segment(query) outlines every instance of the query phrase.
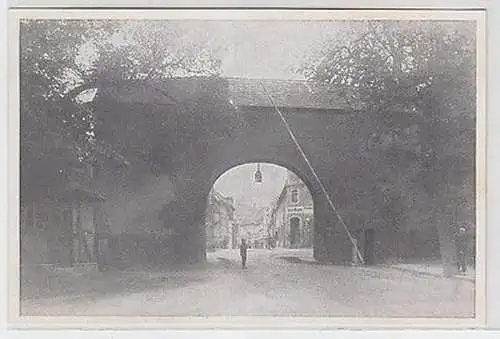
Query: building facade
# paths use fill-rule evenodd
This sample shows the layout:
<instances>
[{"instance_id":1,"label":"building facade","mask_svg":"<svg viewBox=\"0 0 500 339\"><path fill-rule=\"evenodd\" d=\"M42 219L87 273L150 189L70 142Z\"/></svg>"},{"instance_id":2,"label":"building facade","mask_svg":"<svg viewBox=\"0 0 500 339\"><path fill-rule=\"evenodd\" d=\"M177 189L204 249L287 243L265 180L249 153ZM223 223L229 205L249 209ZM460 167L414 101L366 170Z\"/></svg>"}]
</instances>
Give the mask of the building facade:
<instances>
[{"instance_id":1,"label":"building facade","mask_svg":"<svg viewBox=\"0 0 500 339\"><path fill-rule=\"evenodd\" d=\"M229 248L234 246L235 238L238 234L237 225L234 219L234 211L235 211L233 198L226 197L212 189L209 195L206 217L206 224L207 246L208 249L222 248Z\"/></svg>"},{"instance_id":2,"label":"building facade","mask_svg":"<svg viewBox=\"0 0 500 339\"><path fill-rule=\"evenodd\" d=\"M232 226L231 241L231 247L234 249L239 248L240 240L240 227L239 222L235 219Z\"/></svg>"},{"instance_id":3,"label":"building facade","mask_svg":"<svg viewBox=\"0 0 500 339\"><path fill-rule=\"evenodd\" d=\"M312 197L306 185L293 173L288 171L285 185L278 198L272 206L269 214L268 231L268 236L273 246L289 248L303 248L312 247L313 243L313 234L314 214Z\"/></svg>"},{"instance_id":4,"label":"building facade","mask_svg":"<svg viewBox=\"0 0 500 339\"><path fill-rule=\"evenodd\" d=\"M21 266L27 269L38 265L62 267L82 267L88 265L96 267L99 261L100 239L101 234L106 232L102 206L103 196L91 188L91 171L85 168L74 167L61 174L61 185L48 194L38 197L27 196L22 198L20 202L20 243L21 251L20 256Z\"/></svg>"}]
</instances>

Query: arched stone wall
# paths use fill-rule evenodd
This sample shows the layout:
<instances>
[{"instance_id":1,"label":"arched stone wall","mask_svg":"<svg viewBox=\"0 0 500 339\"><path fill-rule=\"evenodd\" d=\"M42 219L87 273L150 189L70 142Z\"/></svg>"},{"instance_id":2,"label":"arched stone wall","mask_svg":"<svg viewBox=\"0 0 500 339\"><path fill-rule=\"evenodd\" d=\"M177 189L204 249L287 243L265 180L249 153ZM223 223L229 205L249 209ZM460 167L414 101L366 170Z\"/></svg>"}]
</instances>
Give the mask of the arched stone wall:
<instances>
[{"instance_id":1,"label":"arched stone wall","mask_svg":"<svg viewBox=\"0 0 500 339\"><path fill-rule=\"evenodd\" d=\"M174 159L158 164L156 170L162 175L167 175L171 184L171 206L164 216L177 232L175 255L179 261L196 262L205 260L205 233L204 216L206 205L206 197L216 179L230 168L247 162L268 162L286 167L298 175L308 187L313 197L315 218L314 255L318 260L325 260L340 264L350 263L352 256L352 245L346 230L331 207L315 176L301 155L273 106L241 106L234 109L229 106L222 107L226 132L211 140L198 149L173 148L162 144L169 138L168 131L154 125L151 121L161 121L161 116L170 117L173 108L171 102L164 108L156 102L144 103L137 114L146 111L156 116L153 120L141 120L141 125L147 127L144 136L135 131L132 136L151 144L152 149L164 149L163 156ZM379 128L370 112L348 111L344 109L321 109L302 107L289 107L281 109L302 148L350 231L354 234L361 234L366 229L373 229L375 233L375 263L400 256L399 248L405 235L398 225L390 224L382 217L380 209L382 198L376 184L379 169L368 147L369 137ZM220 130L221 120L207 118L202 105L198 105L197 111L190 112L186 123L196 120L197 114L204 115L205 122L204 131ZM448 236L439 247L447 253L443 255L450 264L454 259L454 246ZM118 104L121 119L127 115L126 104ZM183 126L182 120L187 111L176 117L176 126ZM145 170L144 176L159 175ZM107 105L113 107L113 101L108 98ZM445 231L450 225L439 225ZM131 116L129 122L138 117ZM218 114L212 108L211 114Z\"/></svg>"}]
</instances>

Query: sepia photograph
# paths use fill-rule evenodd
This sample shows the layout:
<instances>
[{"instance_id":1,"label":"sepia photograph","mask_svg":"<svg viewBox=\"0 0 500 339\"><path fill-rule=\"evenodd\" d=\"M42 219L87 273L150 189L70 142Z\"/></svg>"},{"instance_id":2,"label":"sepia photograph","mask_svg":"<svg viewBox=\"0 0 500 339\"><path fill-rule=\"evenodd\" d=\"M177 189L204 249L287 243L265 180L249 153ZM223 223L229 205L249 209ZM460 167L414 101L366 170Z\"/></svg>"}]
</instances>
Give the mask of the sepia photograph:
<instances>
[{"instance_id":1,"label":"sepia photograph","mask_svg":"<svg viewBox=\"0 0 500 339\"><path fill-rule=\"evenodd\" d=\"M477 12L418 14L344 11L148 11L103 15L107 11L52 11L46 12L17 10L11 21L10 98L11 142L15 144L12 161L15 191L9 232L11 317L18 320L111 318L127 319L216 319L297 319L307 324L310 319L352 319L361 323L379 320L407 320L406 324L444 320L459 326L484 321L485 200L484 171L484 15Z\"/></svg>"}]
</instances>

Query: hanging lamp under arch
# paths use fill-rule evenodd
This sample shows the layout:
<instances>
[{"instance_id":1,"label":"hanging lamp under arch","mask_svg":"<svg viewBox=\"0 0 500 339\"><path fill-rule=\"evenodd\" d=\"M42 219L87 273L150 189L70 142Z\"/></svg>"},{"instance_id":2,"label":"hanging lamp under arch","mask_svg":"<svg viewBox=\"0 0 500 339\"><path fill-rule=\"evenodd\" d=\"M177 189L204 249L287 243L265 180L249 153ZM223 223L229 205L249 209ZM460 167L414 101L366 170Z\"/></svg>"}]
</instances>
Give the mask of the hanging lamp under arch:
<instances>
[{"instance_id":1,"label":"hanging lamp under arch","mask_svg":"<svg viewBox=\"0 0 500 339\"><path fill-rule=\"evenodd\" d=\"M257 169L254 175L254 179L255 183L262 183L262 172L260 170L260 163L257 163Z\"/></svg>"}]
</instances>

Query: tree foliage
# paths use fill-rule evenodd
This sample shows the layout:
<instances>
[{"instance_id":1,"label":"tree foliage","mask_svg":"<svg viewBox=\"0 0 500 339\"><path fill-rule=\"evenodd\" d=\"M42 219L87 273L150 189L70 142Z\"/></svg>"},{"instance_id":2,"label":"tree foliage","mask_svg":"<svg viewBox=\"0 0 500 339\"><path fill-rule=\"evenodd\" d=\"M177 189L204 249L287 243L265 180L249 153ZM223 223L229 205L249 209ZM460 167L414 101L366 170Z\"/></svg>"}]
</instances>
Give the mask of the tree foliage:
<instances>
[{"instance_id":1,"label":"tree foliage","mask_svg":"<svg viewBox=\"0 0 500 339\"><path fill-rule=\"evenodd\" d=\"M219 62L209 54L207 46L178 44L184 32L172 24L159 21L77 20L24 20L20 24L21 165L22 191L28 196L28 188L33 188L43 195L40 183L45 182L44 188L55 186L65 172L77 164L84 166L99 160L98 154L123 160L114 144L105 144L95 132L98 124L92 99L95 89L102 85L124 81L147 79L153 80L177 76L202 75L217 75L219 71ZM101 126L100 131L106 131L113 126Z\"/></svg>"},{"instance_id":2,"label":"tree foliage","mask_svg":"<svg viewBox=\"0 0 500 339\"><path fill-rule=\"evenodd\" d=\"M378 186L389 198L389 205L394 204L392 200L398 200L407 208L391 214L409 214L409 209L415 208L414 197L422 190L437 202L453 198L458 204L473 201L475 149L476 79L475 26L473 22L371 21L367 28L343 47L326 48L324 55L313 64L307 65L302 69L307 79L322 84L328 84L341 88L345 99L357 104L362 104L375 121L383 127L366 141L375 161L379 163Z\"/></svg>"},{"instance_id":3,"label":"tree foliage","mask_svg":"<svg viewBox=\"0 0 500 339\"><path fill-rule=\"evenodd\" d=\"M20 22L20 65L21 171L22 195L43 195L48 188L58 186L61 182L61 175L71 163L81 158L83 146L87 144L88 136L92 128L92 114L84 110L77 110L67 102L62 105L64 96L79 81L85 81L90 75L76 61L80 46L87 40L93 38L98 39L103 28L92 22L80 21L28 20Z\"/></svg>"}]
</instances>

